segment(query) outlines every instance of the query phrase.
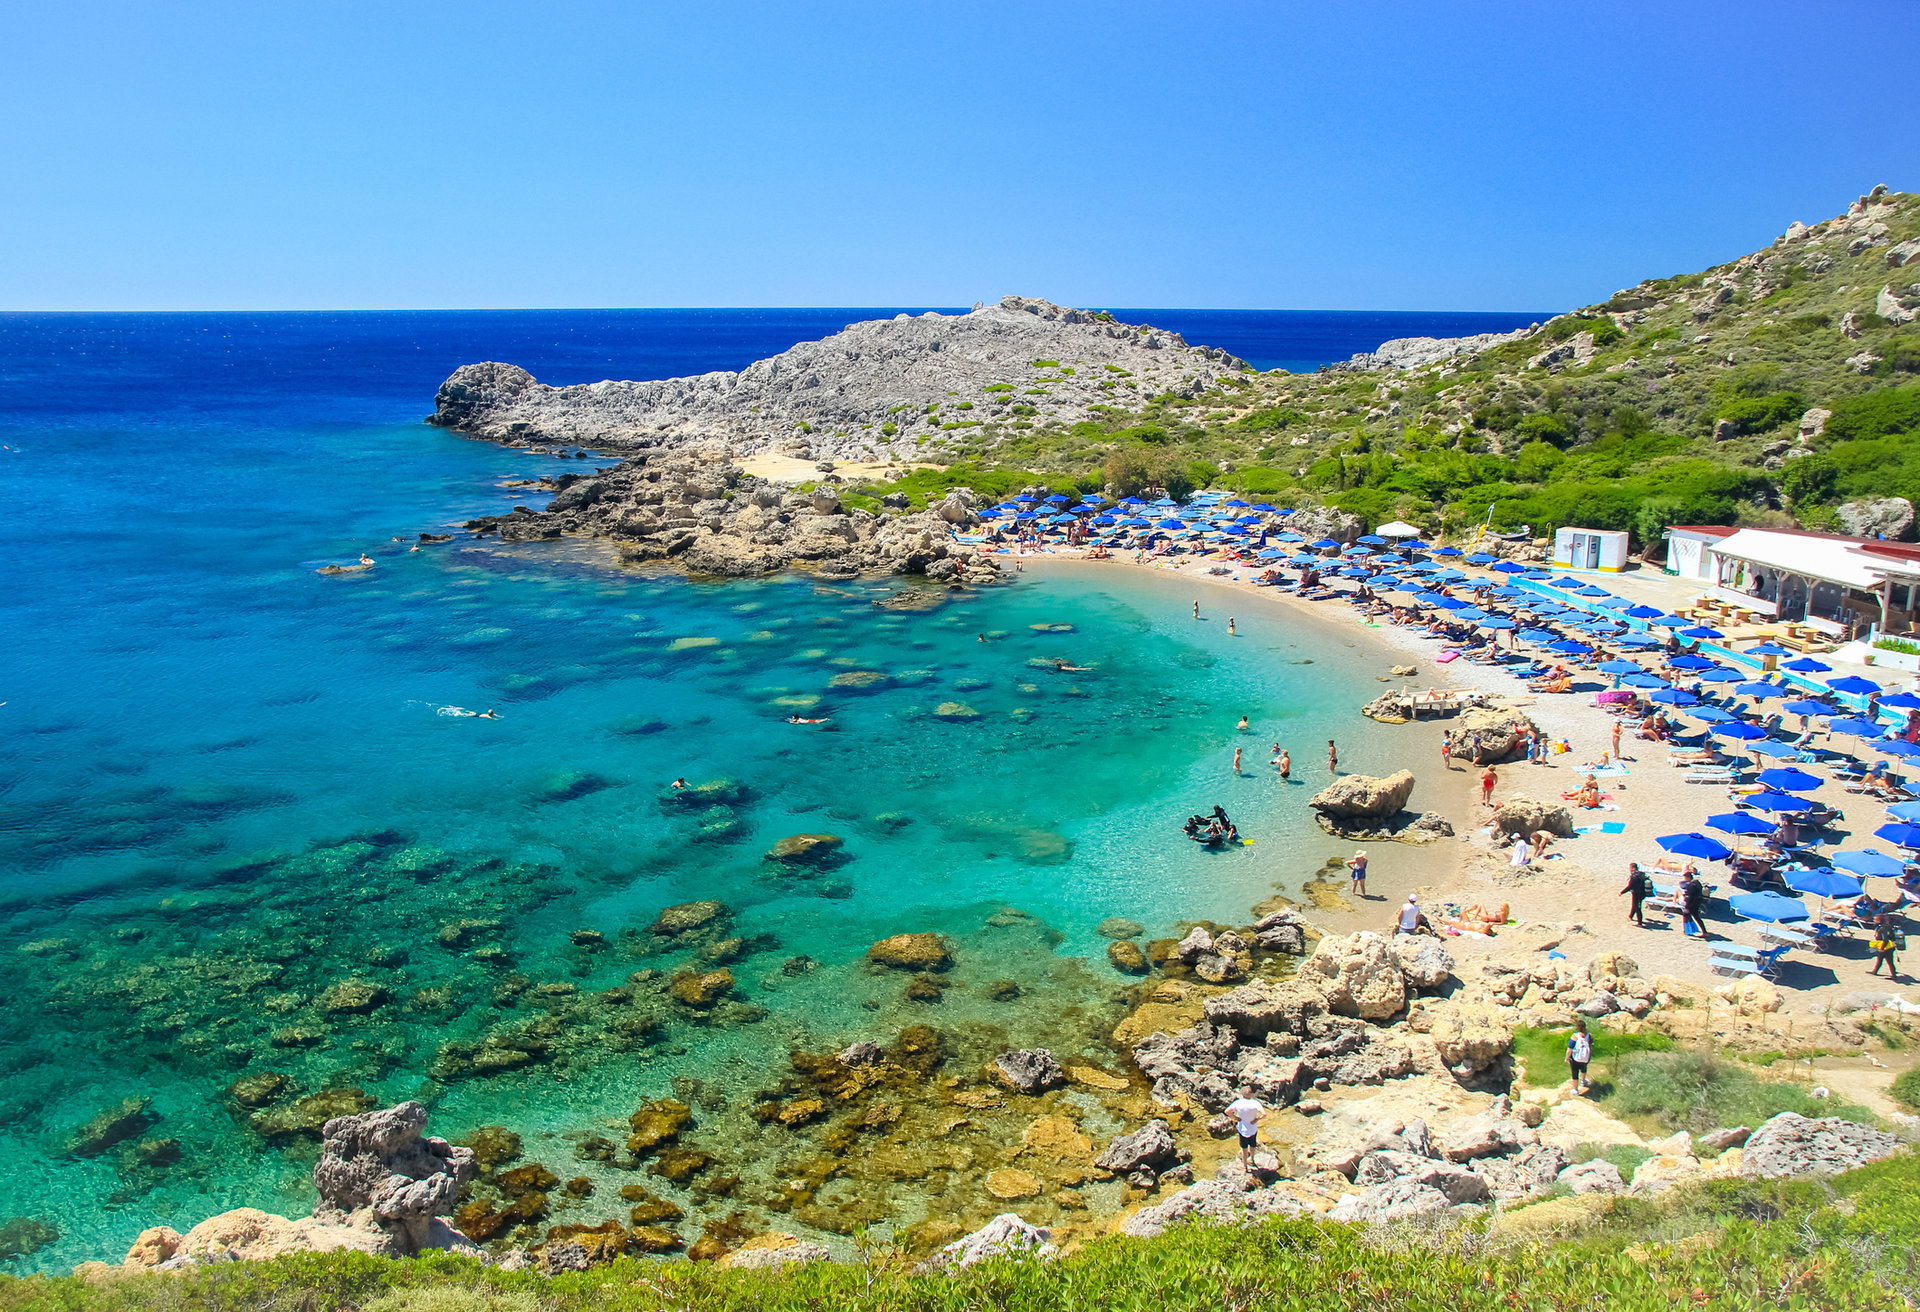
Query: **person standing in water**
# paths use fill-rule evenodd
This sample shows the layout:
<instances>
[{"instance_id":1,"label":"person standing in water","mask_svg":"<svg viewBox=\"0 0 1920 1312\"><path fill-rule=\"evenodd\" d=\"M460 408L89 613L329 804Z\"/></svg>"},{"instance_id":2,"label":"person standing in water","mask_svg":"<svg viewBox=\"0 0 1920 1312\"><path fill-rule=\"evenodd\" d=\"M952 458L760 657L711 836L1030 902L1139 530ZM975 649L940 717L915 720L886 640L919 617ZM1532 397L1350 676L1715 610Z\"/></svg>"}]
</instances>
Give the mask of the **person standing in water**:
<instances>
[{"instance_id":1,"label":"person standing in water","mask_svg":"<svg viewBox=\"0 0 1920 1312\"><path fill-rule=\"evenodd\" d=\"M1197 598L1193 603L1193 618L1198 621L1201 617L1200 604Z\"/></svg>"},{"instance_id":2,"label":"person standing in water","mask_svg":"<svg viewBox=\"0 0 1920 1312\"><path fill-rule=\"evenodd\" d=\"M1238 732L1248 732L1250 727L1250 719L1244 713L1237 723L1236 727Z\"/></svg>"},{"instance_id":3,"label":"person standing in water","mask_svg":"<svg viewBox=\"0 0 1920 1312\"><path fill-rule=\"evenodd\" d=\"M1334 740L1328 740L1328 765L1330 773L1335 775L1339 774L1336 744Z\"/></svg>"},{"instance_id":4,"label":"person standing in water","mask_svg":"<svg viewBox=\"0 0 1920 1312\"><path fill-rule=\"evenodd\" d=\"M1228 632L1229 636L1237 636L1235 617L1230 616L1228 622Z\"/></svg>"},{"instance_id":5,"label":"person standing in water","mask_svg":"<svg viewBox=\"0 0 1920 1312\"><path fill-rule=\"evenodd\" d=\"M1290 755L1283 749L1280 754L1278 764L1280 777L1284 782L1290 780Z\"/></svg>"},{"instance_id":6,"label":"person standing in water","mask_svg":"<svg viewBox=\"0 0 1920 1312\"><path fill-rule=\"evenodd\" d=\"M1237 775L1241 773L1242 748L1236 747L1234 753L1232 765L1233 772Z\"/></svg>"}]
</instances>

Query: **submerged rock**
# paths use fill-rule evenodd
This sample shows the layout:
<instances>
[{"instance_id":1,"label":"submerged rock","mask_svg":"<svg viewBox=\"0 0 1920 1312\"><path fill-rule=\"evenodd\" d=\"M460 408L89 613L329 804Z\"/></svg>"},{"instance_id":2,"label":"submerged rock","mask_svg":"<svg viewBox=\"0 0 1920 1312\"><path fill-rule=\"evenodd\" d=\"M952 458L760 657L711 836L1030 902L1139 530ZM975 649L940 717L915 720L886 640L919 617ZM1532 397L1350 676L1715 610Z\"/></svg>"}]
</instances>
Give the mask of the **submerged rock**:
<instances>
[{"instance_id":1,"label":"submerged rock","mask_svg":"<svg viewBox=\"0 0 1920 1312\"><path fill-rule=\"evenodd\" d=\"M914 971L938 971L947 969L953 962L945 939L930 931L895 935L874 944L866 952L868 962L887 968Z\"/></svg>"},{"instance_id":2,"label":"submerged rock","mask_svg":"<svg viewBox=\"0 0 1920 1312\"><path fill-rule=\"evenodd\" d=\"M116 1145L137 1137L157 1122L160 1118L150 1110L150 1100L142 1097L132 1097L102 1110L74 1130L69 1139L68 1150L75 1156L85 1158L98 1157Z\"/></svg>"},{"instance_id":3,"label":"submerged rock","mask_svg":"<svg viewBox=\"0 0 1920 1312\"><path fill-rule=\"evenodd\" d=\"M1110 943L1106 954L1109 962L1115 969L1130 975L1146 975L1150 968L1148 961L1138 946L1128 941L1122 940Z\"/></svg>"},{"instance_id":4,"label":"submerged rock","mask_svg":"<svg viewBox=\"0 0 1920 1312\"><path fill-rule=\"evenodd\" d=\"M844 839L834 834L797 834L780 839L766 854L767 859L786 865L821 866L832 864L843 856Z\"/></svg>"},{"instance_id":5,"label":"submerged rock","mask_svg":"<svg viewBox=\"0 0 1920 1312\"><path fill-rule=\"evenodd\" d=\"M1015 1050L1002 1054L993 1061L991 1069L995 1077L1010 1087L1022 1093L1037 1094L1066 1083L1066 1073L1048 1049Z\"/></svg>"},{"instance_id":6,"label":"submerged rock","mask_svg":"<svg viewBox=\"0 0 1920 1312\"><path fill-rule=\"evenodd\" d=\"M716 900L704 900L668 906L659 913L648 932L664 937L676 937L707 926L729 914L726 904Z\"/></svg>"}]
</instances>

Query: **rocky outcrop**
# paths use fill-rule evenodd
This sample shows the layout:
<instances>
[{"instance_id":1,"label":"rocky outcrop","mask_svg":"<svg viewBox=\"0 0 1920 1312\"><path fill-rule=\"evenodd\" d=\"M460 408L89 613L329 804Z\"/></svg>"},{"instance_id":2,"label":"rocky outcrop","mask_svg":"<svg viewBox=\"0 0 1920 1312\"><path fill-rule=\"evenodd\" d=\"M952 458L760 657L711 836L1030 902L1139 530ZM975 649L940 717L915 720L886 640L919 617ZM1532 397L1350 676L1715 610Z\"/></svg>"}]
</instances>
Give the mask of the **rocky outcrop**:
<instances>
[{"instance_id":1,"label":"rocky outcrop","mask_svg":"<svg viewBox=\"0 0 1920 1312\"><path fill-rule=\"evenodd\" d=\"M1503 833L1527 836L1542 830L1560 837L1571 837L1575 828L1571 811L1566 806L1538 801L1525 794L1514 794L1503 802L1492 814L1492 824Z\"/></svg>"},{"instance_id":2,"label":"rocky outcrop","mask_svg":"<svg viewBox=\"0 0 1920 1312\"><path fill-rule=\"evenodd\" d=\"M941 1248L927 1265L932 1268L950 1270L963 1269L990 1258L1007 1257L1027 1257L1048 1260L1057 1254L1057 1249L1050 1241L1050 1231L1046 1228L1033 1226L1012 1213L1003 1213L978 1230Z\"/></svg>"},{"instance_id":3,"label":"rocky outcrop","mask_svg":"<svg viewBox=\"0 0 1920 1312\"><path fill-rule=\"evenodd\" d=\"M1402 770L1384 778L1365 775L1343 775L1314 795L1307 805L1332 820L1346 824L1358 821L1385 821L1403 810L1414 789L1415 778L1411 771Z\"/></svg>"},{"instance_id":4,"label":"rocky outcrop","mask_svg":"<svg viewBox=\"0 0 1920 1312\"><path fill-rule=\"evenodd\" d=\"M860 322L822 340L807 342L741 370L664 380L549 387L516 366L494 362L462 366L441 385L430 422L491 440L522 444L562 443L608 450L718 442L746 451L782 445L811 459L869 459L939 448L958 438L979 439L978 429L1027 418L1068 424L1092 417L1095 410L1166 392L1195 396L1221 378L1242 372L1245 363L1218 349L1189 346L1180 335L1030 298L1008 297L963 315L926 314Z\"/></svg>"},{"instance_id":5,"label":"rocky outcrop","mask_svg":"<svg viewBox=\"0 0 1920 1312\"><path fill-rule=\"evenodd\" d=\"M1425 1028L1441 1061L1456 1078L1468 1079L1494 1067L1504 1060L1513 1048L1513 1028L1499 1008L1490 1004L1458 1002L1435 1003L1422 1001L1419 1015L1413 1022L1415 1029Z\"/></svg>"},{"instance_id":6,"label":"rocky outcrop","mask_svg":"<svg viewBox=\"0 0 1920 1312\"><path fill-rule=\"evenodd\" d=\"M992 1074L1009 1087L1026 1094L1038 1094L1067 1083L1066 1073L1048 1049L1014 1050L994 1059L991 1069Z\"/></svg>"},{"instance_id":7,"label":"rocky outcrop","mask_svg":"<svg viewBox=\"0 0 1920 1312\"><path fill-rule=\"evenodd\" d=\"M1179 1191L1163 1203L1141 1209L1122 1225L1122 1234L1140 1238L1157 1238L1172 1226L1188 1222L1222 1224L1250 1223L1270 1216L1300 1217L1304 1211L1297 1199L1275 1187L1260 1187L1257 1181L1237 1172L1232 1179L1203 1180Z\"/></svg>"},{"instance_id":8,"label":"rocky outcrop","mask_svg":"<svg viewBox=\"0 0 1920 1312\"><path fill-rule=\"evenodd\" d=\"M750 1238L738 1248L720 1257L715 1264L718 1269L750 1270L777 1270L831 1259L830 1251L823 1245L781 1232L771 1232Z\"/></svg>"},{"instance_id":9,"label":"rocky outcrop","mask_svg":"<svg viewBox=\"0 0 1920 1312\"><path fill-rule=\"evenodd\" d=\"M1845 534L1858 537L1880 538L1892 541L1908 541L1914 537L1915 511L1913 503L1904 497L1893 496L1882 498L1870 498L1845 502L1834 507L1834 512Z\"/></svg>"},{"instance_id":10,"label":"rocky outcrop","mask_svg":"<svg viewBox=\"0 0 1920 1312\"><path fill-rule=\"evenodd\" d=\"M514 543L581 535L611 539L627 564L669 564L696 574L746 578L792 567L830 575L921 574L942 582L992 582L999 574L988 558L953 552L953 529L974 522L971 491L957 488L937 509L915 514L879 514L845 507L832 491L793 492L745 475L722 454L662 451L641 454L589 476L563 475L553 483L556 492L543 511L519 505L511 513L467 521L469 531Z\"/></svg>"},{"instance_id":11,"label":"rocky outcrop","mask_svg":"<svg viewBox=\"0 0 1920 1312\"><path fill-rule=\"evenodd\" d=\"M1432 991L1444 987L1452 976L1455 962L1441 939L1430 935L1395 934L1391 945L1409 989L1420 991Z\"/></svg>"},{"instance_id":12,"label":"rocky outcrop","mask_svg":"<svg viewBox=\"0 0 1920 1312\"><path fill-rule=\"evenodd\" d=\"M1359 372L1384 369L1411 369L1459 357L1476 355L1495 346L1527 337L1538 330L1539 324L1506 333L1488 333L1455 338L1416 337L1393 339L1383 342L1372 352L1357 353L1345 361L1328 366L1329 370Z\"/></svg>"},{"instance_id":13,"label":"rocky outcrop","mask_svg":"<svg viewBox=\"0 0 1920 1312\"><path fill-rule=\"evenodd\" d=\"M1157 1171L1171 1164L1177 1156L1176 1144L1166 1120L1155 1119L1138 1130L1116 1138L1094 1161L1094 1166L1124 1175L1129 1175L1144 1168Z\"/></svg>"},{"instance_id":14,"label":"rocky outcrop","mask_svg":"<svg viewBox=\"0 0 1920 1312\"><path fill-rule=\"evenodd\" d=\"M333 1118L324 1124L321 1156L312 1174L320 1199L313 1218L331 1223L363 1215L387 1235L394 1254L411 1255L425 1248L455 1246L460 1237L440 1218L451 1214L461 1187L477 1173L471 1148L452 1146L442 1139L421 1137L428 1116L422 1103L408 1101L386 1110Z\"/></svg>"},{"instance_id":15,"label":"rocky outcrop","mask_svg":"<svg viewBox=\"0 0 1920 1312\"><path fill-rule=\"evenodd\" d=\"M1522 755L1534 729L1532 721L1520 711L1511 707L1479 706L1464 711L1455 721L1451 750L1454 758L1470 760L1477 764L1502 762Z\"/></svg>"},{"instance_id":16,"label":"rocky outcrop","mask_svg":"<svg viewBox=\"0 0 1920 1312\"><path fill-rule=\"evenodd\" d=\"M1616 1194L1625 1191L1626 1182L1617 1166L1606 1160L1596 1158L1583 1163L1569 1166L1562 1170L1557 1178L1557 1183L1565 1186L1574 1194L1594 1192Z\"/></svg>"},{"instance_id":17,"label":"rocky outcrop","mask_svg":"<svg viewBox=\"0 0 1920 1312\"><path fill-rule=\"evenodd\" d=\"M1785 1111L1759 1126L1743 1144L1742 1174L1772 1178L1793 1175L1841 1173L1884 1157L1901 1147L1901 1141L1893 1135L1838 1118L1809 1118Z\"/></svg>"},{"instance_id":18,"label":"rocky outcrop","mask_svg":"<svg viewBox=\"0 0 1920 1312\"><path fill-rule=\"evenodd\" d=\"M1369 1020L1387 1020L1405 1008L1407 999L1406 979L1399 960L1388 940L1378 934L1363 930L1350 936L1325 936L1300 966L1299 981L1322 992L1327 1008L1334 1013Z\"/></svg>"}]
</instances>

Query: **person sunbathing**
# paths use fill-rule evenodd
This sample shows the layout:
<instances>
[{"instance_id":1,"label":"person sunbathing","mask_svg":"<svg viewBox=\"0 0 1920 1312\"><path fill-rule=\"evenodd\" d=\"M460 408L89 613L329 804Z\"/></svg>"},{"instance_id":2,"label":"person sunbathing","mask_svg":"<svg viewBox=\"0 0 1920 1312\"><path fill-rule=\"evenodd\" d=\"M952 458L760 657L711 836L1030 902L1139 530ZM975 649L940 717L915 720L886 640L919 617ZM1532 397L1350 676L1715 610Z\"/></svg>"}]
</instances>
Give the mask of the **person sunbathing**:
<instances>
[{"instance_id":1,"label":"person sunbathing","mask_svg":"<svg viewBox=\"0 0 1920 1312\"><path fill-rule=\"evenodd\" d=\"M1597 809L1601 804L1601 793L1594 774L1588 774L1577 794L1577 805L1584 809Z\"/></svg>"}]
</instances>

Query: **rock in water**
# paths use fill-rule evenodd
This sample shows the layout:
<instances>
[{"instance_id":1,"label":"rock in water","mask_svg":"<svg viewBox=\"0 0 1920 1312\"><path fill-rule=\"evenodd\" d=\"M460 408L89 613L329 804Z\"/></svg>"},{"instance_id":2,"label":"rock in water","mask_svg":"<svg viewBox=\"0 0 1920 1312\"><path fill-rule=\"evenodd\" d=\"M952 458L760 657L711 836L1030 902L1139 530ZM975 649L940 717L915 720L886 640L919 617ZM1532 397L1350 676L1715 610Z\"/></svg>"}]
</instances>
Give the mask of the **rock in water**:
<instances>
[{"instance_id":1,"label":"rock in water","mask_svg":"<svg viewBox=\"0 0 1920 1312\"><path fill-rule=\"evenodd\" d=\"M474 1178L476 1171L472 1150L421 1136L428 1116L422 1103L408 1101L386 1110L333 1118L323 1126L322 1154L312 1173L320 1198L314 1219L329 1223L345 1221L349 1215L365 1206L390 1239L394 1253L408 1256L428 1247L450 1247L450 1239L434 1232L434 1221L451 1213L462 1185Z\"/></svg>"},{"instance_id":2,"label":"rock in water","mask_svg":"<svg viewBox=\"0 0 1920 1312\"><path fill-rule=\"evenodd\" d=\"M1754 1130L1745 1143L1741 1172L1747 1175L1770 1177L1809 1174L1837 1174L1885 1157L1901 1146L1901 1141L1893 1135L1838 1118L1810 1118L1783 1111Z\"/></svg>"},{"instance_id":3,"label":"rock in water","mask_svg":"<svg viewBox=\"0 0 1920 1312\"><path fill-rule=\"evenodd\" d=\"M1116 969L1129 975L1143 975L1149 972L1150 967L1146 957L1138 946L1129 941L1122 940L1110 943L1107 952L1109 963Z\"/></svg>"},{"instance_id":4,"label":"rock in water","mask_svg":"<svg viewBox=\"0 0 1920 1312\"><path fill-rule=\"evenodd\" d=\"M1130 1134L1117 1137L1095 1160L1095 1166L1126 1175L1145 1166L1157 1169L1173 1161L1176 1151L1176 1146L1167 1121L1156 1119Z\"/></svg>"},{"instance_id":5,"label":"rock in water","mask_svg":"<svg viewBox=\"0 0 1920 1312\"><path fill-rule=\"evenodd\" d=\"M766 854L769 860L789 865L823 866L835 863L841 854L843 841L839 836L830 834L797 834L781 839Z\"/></svg>"},{"instance_id":6,"label":"rock in water","mask_svg":"<svg viewBox=\"0 0 1920 1312\"><path fill-rule=\"evenodd\" d=\"M1379 821L1390 819L1404 809L1416 783L1412 771L1402 770L1385 778L1362 775L1343 775L1316 794L1308 803L1310 807L1333 820L1344 821L1366 820Z\"/></svg>"},{"instance_id":7,"label":"rock in water","mask_svg":"<svg viewBox=\"0 0 1920 1312\"><path fill-rule=\"evenodd\" d=\"M992 1066L993 1074L1009 1086L1023 1093L1037 1094L1066 1083L1066 1073L1048 1049L1032 1049L1007 1052L996 1058Z\"/></svg>"},{"instance_id":8,"label":"rock in water","mask_svg":"<svg viewBox=\"0 0 1920 1312\"><path fill-rule=\"evenodd\" d=\"M651 933L665 937L675 937L709 925L727 915L725 903L713 900L703 900L668 907L662 910L649 929Z\"/></svg>"},{"instance_id":9,"label":"rock in water","mask_svg":"<svg viewBox=\"0 0 1920 1312\"><path fill-rule=\"evenodd\" d=\"M872 945L866 955L868 961L879 966L916 972L945 970L951 964L952 958L945 941L940 935L929 932L897 934Z\"/></svg>"}]
</instances>

